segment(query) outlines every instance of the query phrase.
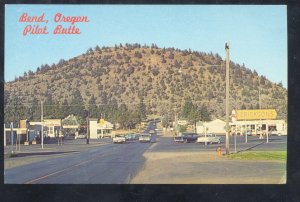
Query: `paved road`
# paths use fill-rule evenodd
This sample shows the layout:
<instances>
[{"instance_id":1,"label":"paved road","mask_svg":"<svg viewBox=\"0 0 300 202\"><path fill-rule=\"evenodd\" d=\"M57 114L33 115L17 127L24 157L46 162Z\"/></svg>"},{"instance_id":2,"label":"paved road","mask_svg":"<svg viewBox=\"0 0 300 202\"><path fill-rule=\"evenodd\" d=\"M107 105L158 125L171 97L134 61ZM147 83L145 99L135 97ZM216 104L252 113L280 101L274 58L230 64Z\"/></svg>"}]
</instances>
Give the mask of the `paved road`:
<instances>
[{"instance_id":1,"label":"paved road","mask_svg":"<svg viewBox=\"0 0 300 202\"><path fill-rule=\"evenodd\" d=\"M110 144L92 148L86 151L58 158L48 160L6 170L4 175L5 183L77 183L86 183L111 184L128 183L130 179L139 169L143 164L144 159L141 155L150 147L151 143L145 143L131 142L133 143L121 144Z\"/></svg>"},{"instance_id":2,"label":"paved road","mask_svg":"<svg viewBox=\"0 0 300 202\"><path fill-rule=\"evenodd\" d=\"M72 184L118 184L129 183L130 179L135 175L144 164L144 160L143 153L150 147L152 143L140 143L138 141L122 144L113 144L99 145L99 147L94 146L86 150L82 150L69 155L58 158L51 159L22 166L5 170L4 177L6 183L27 183L31 184L38 183L40 184L45 183L53 183L57 184L61 183ZM155 124L151 122L145 132L149 132L149 130L155 129ZM152 134L151 142L155 142L156 138L156 134Z\"/></svg>"}]
</instances>

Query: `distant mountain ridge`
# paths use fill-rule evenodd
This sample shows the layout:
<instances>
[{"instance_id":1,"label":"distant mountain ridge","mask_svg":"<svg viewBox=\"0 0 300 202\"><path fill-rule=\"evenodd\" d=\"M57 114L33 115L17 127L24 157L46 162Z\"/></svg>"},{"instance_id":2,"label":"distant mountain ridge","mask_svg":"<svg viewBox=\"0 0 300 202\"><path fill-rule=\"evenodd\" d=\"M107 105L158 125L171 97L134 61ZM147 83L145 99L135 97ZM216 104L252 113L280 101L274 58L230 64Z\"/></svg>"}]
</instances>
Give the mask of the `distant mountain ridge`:
<instances>
[{"instance_id":1,"label":"distant mountain ridge","mask_svg":"<svg viewBox=\"0 0 300 202\"><path fill-rule=\"evenodd\" d=\"M148 113L162 115L180 110L188 98L196 105L205 105L214 118L224 118L225 114L225 61L217 54L171 48L159 48L154 43L150 46L137 44L120 44L113 47L101 47L90 48L83 54L66 61L62 59L57 64L49 65L43 65L34 72L30 71L12 81L5 84L5 103L10 106L17 102L27 108L41 99L45 101L50 97L53 103L57 105L70 104L75 91L79 91L82 97L82 101L86 107L93 94L96 106L104 106L112 102L119 105L124 104L130 109L135 109L142 101L145 105ZM242 65L230 62L230 93L232 109L259 109L259 96L261 103L261 108L275 108L279 118L287 118L287 90L280 83L276 84L270 81L264 76L259 76L256 71L251 70Z\"/></svg>"}]
</instances>

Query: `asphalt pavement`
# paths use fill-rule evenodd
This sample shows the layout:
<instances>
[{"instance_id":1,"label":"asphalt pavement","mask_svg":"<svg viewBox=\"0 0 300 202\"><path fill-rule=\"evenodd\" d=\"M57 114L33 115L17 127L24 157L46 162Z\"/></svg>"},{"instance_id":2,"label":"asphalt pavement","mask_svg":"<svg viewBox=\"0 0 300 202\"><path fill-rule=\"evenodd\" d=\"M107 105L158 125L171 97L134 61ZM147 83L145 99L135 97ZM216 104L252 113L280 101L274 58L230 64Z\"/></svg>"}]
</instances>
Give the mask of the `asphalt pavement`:
<instances>
[{"instance_id":1,"label":"asphalt pavement","mask_svg":"<svg viewBox=\"0 0 300 202\"><path fill-rule=\"evenodd\" d=\"M57 158L47 160L5 170L4 177L4 182L8 184L12 183L15 184L34 184L36 183L41 184L45 183L56 184L118 184L128 183L132 177L133 177L143 164L144 159L142 154L150 147L151 143L145 143L131 142L133 143L119 144L109 144L91 148L77 153Z\"/></svg>"},{"instance_id":2,"label":"asphalt pavement","mask_svg":"<svg viewBox=\"0 0 300 202\"><path fill-rule=\"evenodd\" d=\"M270 136L267 144L267 139L259 139L258 136L248 136L246 144L244 136L237 136L235 145L235 137L231 135L230 140L230 146L229 144L230 153L234 153L236 147L236 152L239 152L249 150L271 150L275 151L280 150L287 150L287 136ZM173 141L173 137L166 137L160 136L157 141L159 142L153 150L158 151L179 151L177 152L184 151L216 151L217 147L221 147L222 151L225 152L225 136L221 136L221 144L208 144L206 145L202 143L178 143Z\"/></svg>"}]
</instances>

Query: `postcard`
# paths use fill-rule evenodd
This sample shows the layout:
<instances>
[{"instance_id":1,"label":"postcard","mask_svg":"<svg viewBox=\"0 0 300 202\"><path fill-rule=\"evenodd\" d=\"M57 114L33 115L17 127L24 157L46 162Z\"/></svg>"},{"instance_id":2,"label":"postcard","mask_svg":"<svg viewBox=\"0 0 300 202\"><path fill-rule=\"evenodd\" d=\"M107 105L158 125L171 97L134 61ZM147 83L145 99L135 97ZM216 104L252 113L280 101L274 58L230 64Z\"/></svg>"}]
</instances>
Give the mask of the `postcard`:
<instances>
[{"instance_id":1,"label":"postcard","mask_svg":"<svg viewBox=\"0 0 300 202\"><path fill-rule=\"evenodd\" d=\"M218 5L37 5L6 4L5 9L5 54L4 117L4 184L286 184L287 132L287 7L283 5Z\"/></svg>"}]
</instances>

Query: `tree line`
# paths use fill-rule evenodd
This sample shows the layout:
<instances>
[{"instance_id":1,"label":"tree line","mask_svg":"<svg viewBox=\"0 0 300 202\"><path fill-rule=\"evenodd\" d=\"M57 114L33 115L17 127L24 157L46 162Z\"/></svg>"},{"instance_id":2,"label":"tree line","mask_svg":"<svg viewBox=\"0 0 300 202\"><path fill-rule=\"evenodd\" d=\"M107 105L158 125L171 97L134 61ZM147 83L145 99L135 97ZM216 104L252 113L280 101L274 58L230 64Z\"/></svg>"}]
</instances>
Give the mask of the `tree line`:
<instances>
[{"instance_id":1,"label":"tree line","mask_svg":"<svg viewBox=\"0 0 300 202\"><path fill-rule=\"evenodd\" d=\"M86 117L93 118L103 118L108 121L114 123L119 123L121 128L134 128L135 125L146 119L146 106L142 98L136 109L129 109L127 105L123 103L119 105L116 100L108 100L104 93L101 100L101 104L97 104L94 95L91 95L87 104L85 104L80 92L77 88L72 94L72 98L70 102L65 99L61 104L53 98L49 93L43 101L43 119L63 119L71 114L75 115L80 124L86 124ZM23 103L21 97L20 98L16 92L11 93L5 92L4 109L4 123L8 124L13 122L15 127L17 127L20 119L27 119L30 121L41 121L41 101L34 97L30 103Z\"/></svg>"}]
</instances>

